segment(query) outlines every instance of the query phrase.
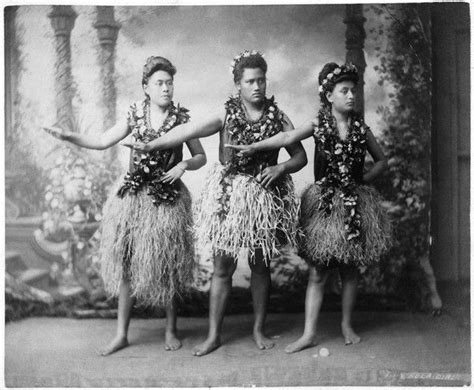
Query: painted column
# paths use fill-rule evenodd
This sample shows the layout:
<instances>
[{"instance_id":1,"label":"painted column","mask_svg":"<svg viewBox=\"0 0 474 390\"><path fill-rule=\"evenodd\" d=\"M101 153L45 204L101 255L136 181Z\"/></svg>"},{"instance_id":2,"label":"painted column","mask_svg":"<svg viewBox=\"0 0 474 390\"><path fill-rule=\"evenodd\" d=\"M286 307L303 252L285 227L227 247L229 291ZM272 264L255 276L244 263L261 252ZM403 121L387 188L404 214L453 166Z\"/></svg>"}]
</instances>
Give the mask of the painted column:
<instances>
[{"instance_id":1,"label":"painted column","mask_svg":"<svg viewBox=\"0 0 474 390\"><path fill-rule=\"evenodd\" d=\"M100 47L99 54L100 75L101 83L101 101L103 124L103 130L105 131L115 124L116 120L116 97L115 74L115 50L118 33L121 25L115 21L114 14L114 6L96 6L97 18L94 26L97 30ZM115 159L117 153L116 146L111 149L111 159Z\"/></svg>"},{"instance_id":2,"label":"painted column","mask_svg":"<svg viewBox=\"0 0 474 390\"><path fill-rule=\"evenodd\" d=\"M347 4L344 22L346 25L346 61L351 62L356 66L359 72L359 82L356 89L356 110L363 114L364 112L364 74L366 66L365 58L363 49L366 35L363 25L366 19L363 15L363 4Z\"/></svg>"},{"instance_id":3,"label":"painted column","mask_svg":"<svg viewBox=\"0 0 474 390\"><path fill-rule=\"evenodd\" d=\"M68 128L74 132L73 119L72 100L74 93L73 80L71 70L71 54L70 37L77 15L71 6L52 6L52 11L48 14L55 34L56 50L55 75L55 94L57 117L57 124L62 127Z\"/></svg>"}]
</instances>

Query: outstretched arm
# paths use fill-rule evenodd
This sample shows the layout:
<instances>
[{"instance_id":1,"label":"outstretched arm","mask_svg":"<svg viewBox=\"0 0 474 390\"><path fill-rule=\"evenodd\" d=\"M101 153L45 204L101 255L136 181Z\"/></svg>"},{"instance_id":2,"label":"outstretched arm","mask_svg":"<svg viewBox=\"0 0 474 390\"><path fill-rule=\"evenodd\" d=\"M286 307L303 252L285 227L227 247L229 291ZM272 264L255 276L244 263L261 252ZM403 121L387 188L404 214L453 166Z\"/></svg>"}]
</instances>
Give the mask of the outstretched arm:
<instances>
[{"instance_id":1,"label":"outstretched arm","mask_svg":"<svg viewBox=\"0 0 474 390\"><path fill-rule=\"evenodd\" d=\"M172 129L163 135L146 144L142 142L126 143L122 143L122 145L143 152L150 152L154 150L161 150L173 148L187 141L192 139L206 137L216 133L223 127L223 117L216 116L210 119L196 122L191 122L177 126Z\"/></svg>"},{"instance_id":2,"label":"outstretched arm","mask_svg":"<svg viewBox=\"0 0 474 390\"><path fill-rule=\"evenodd\" d=\"M284 131L264 140L255 143L250 145L234 145L226 144L225 147L231 148L237 150L246 157L259 151L263 151L277 149L281 147L287 147L297 142L309 137L313 134L313 121L308 121L301 126L291 131Z\"/></svg>"},{"instance_id":3,"label":"outstretched arm","mask_svg":"<svg viewBox=\"0 0 474 390\"><path fill-rule=\"evenodd\" d=\"M367 134L367 148L375 163L370 170L363 175L363 181L366 183L371 181L379 175L388 168L387 160L375 138L370 129L368 129Z\"/></svg>"},{"instance_id":4,"label":"outstretched arm","mask_svg":"<svg viewBox=\"0 0 474 390\"><path fill-rule=\"evenodd\" d=\"M198 139L193 139L186 142L189 150L192 156L191 158L180 162L175 166L165 173L161 181L166 182L172 183L178 179L183 175L186 170L196 170L203 166L206 162L206 156L201 144Z\"/></svg>"},{"instance_id":5,"label":"outstretched arm","mask_svg":"<svg viewBox=\"0 0 474 390\"><path fill-rule=\"evenodd\" d=\"M44 130L55 137L61 140L67 141L84 148L101 150L106 149L117 143L129 134L129 130L126 118L124 118L112 127L104 133L88 134L82 134L69 131L53 126L43 127Z\"/></svg>"}]
</instances>

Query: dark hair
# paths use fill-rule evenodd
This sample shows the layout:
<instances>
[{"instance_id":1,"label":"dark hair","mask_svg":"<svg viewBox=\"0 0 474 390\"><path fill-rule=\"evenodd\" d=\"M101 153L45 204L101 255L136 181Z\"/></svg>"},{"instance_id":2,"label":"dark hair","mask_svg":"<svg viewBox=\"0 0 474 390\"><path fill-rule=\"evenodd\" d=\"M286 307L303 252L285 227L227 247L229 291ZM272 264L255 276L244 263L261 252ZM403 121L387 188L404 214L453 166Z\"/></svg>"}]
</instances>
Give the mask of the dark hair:
<instances>
[{"instance_id":1,"label":"dark hair","mask_svg":"<svg viewBox=\"0 0 474 390\"><path fill-rule=\"evenodd\" d=\"M345 81L351 81L357 84L359 80L359 77L355 66L351 64L345 64L340 66L333 62L324 65L323 69L321 71L318 76L318 81L320 86L322 86L322 90L319 91L321 102L324 105L330 105L329 101L327 100L326 93L333 91L336 84ZM341 69L340 74L334 74L334 72L337 68ZM326 77L332 73L333 75L330 80ZM323 82L326 80L326 83Z\"/></svg>"},{"instance_id":2,"label":"dark hair","mask_svg":"<svg viewBox=\"0 0 474 390\"><path fill-rule=\"evenodd\" d=\"M161 70L167 72L170 76L174 77L176 73L176 69L172 63L167 59L163 57L157 56L152 56L147 59L145 64L143 68L142 82L142 86L146 85L150 77L156 72Z\"/></svg>"},{"instance_id":3,"label":"dark hair","mask_svg":"<svg viewBox=\"0 0 474 390\"><path fill-rule=\"evenodd\" d=\"M267 69L267 64L265 60L261 54L257 53L258 54L251 54L248 56L241 56L239 60L236 63L233 70L234 82L237 83L242 79L243 73L246 68L254 69L255 68L260 68L266 75Z\"/></svg>"}]
</instances>

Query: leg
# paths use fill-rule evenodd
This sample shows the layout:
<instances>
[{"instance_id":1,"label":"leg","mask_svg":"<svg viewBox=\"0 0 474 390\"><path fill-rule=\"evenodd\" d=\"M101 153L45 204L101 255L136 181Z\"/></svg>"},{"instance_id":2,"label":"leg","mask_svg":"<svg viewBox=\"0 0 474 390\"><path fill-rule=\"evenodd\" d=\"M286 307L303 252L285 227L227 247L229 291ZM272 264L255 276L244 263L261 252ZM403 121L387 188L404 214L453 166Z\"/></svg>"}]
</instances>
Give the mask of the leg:
<instances>
[{"instance_id":1,"label":"leg","mask_svg":"<svg viewBox=\"0 0 474 390\"><path fill-rule=\"evenodd\" d=\"M131 310L133 305L134 300L131 296L131 291L130 284L128 280L123 279L120 284L119 289L118 307L117 324L117 332L115 338L105 347L100 351L100 355L105 356L109 355L119 350L128 346L128 341L127 337L131 314Z\"/></svg>"},{"instance_id":2,"label":"leg","mask_svg":"<svg viewBox=\"0 0 474 390\"><path fill-rule=\"evenodd\" d=\"M361 338L356 334L352 328L352 314L356 300L357 288L357 269L353 266L342 265L339 269L342 281L343 288L342 293L342 320L341 327L345 342L346 345L355 344L360 342Z\"/></svg>"},{"instance_id":3,"label":"leg","mask_svg":"<svg viewBox=\"0 0 474 390\"><path fill-rule=\"evenodd\" d=\"M328 276L328 271L320 269L318 271L314 266L310 266L310 270L307 289L306 291L305 310L305 322L303 335L296 341L285 348L285 352L289 353L293 353L316 345L316 331L317 323L324 295L324 286Z\"/></svg>"},{"instance_id":4,"label":"leg","mask_svg":"<svg viewBox=\"0 0 474 390\"><path fill-rule=\"evenodd\" d=\"M225 311L232 286L232 276L235 271L237 265L235 259L231 257L222 255L217 255L214 260L214 272L211 281L210 296L209 319L209 332L206 340L194 348L193 353L196 356L202 356L207 354L218 348L221 344L220 337L221 330Z\"/></svg>"},{"instance_id":5,"label":"leg","mask_svg":"<svg viewBox=\"0 0 474 390\"><path fill-rule=\"evenodd\" d=\"M182 342L178 339L177 334L177 312L176 301L174 298L170 305L166 306L166 319L165 342L165 350L170 351L174 351L182 347Z\"/></svg>"},{"instance_id":6,"label":"leg","mask_svg":"<svg viewBox=\"0 0 474 390\"><path fill-rule=\"evenodd\" d=\"M266 318L270 288L271 284L270 267L265 264L261 251L258 250L255 258L255 262L248 262L251 270L251 280L250 282L255 319L254 317L253 337L256 344L259 349L271 349L275 343L264 335L264 323Z\"/></svg>"}]
</instances>

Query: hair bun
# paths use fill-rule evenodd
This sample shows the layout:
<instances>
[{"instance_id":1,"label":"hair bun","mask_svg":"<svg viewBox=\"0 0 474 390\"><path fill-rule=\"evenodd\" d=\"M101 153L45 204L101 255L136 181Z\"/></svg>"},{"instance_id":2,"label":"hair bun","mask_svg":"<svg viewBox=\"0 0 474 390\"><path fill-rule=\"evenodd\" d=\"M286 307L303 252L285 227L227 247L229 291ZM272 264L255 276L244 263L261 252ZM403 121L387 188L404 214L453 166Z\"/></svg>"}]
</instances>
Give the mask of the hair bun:
<instances>
[{"instance_id":1,"label":"hair bun","mask_svg":"<svg viewBox=\"0 0 474 390\"><path fill-rule=\"evenodd\" d=\"M143 68L142 83L145 84L149 77L155 72L159 70L165 71L173 77L176 73L176 69L174 65L167 59L163 57L159 56L151 56L147 58L147 59L145 64Z\"/></svg>"}]
</instances>

